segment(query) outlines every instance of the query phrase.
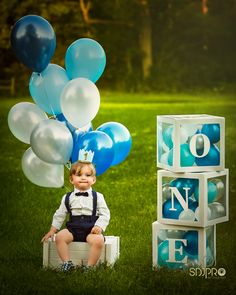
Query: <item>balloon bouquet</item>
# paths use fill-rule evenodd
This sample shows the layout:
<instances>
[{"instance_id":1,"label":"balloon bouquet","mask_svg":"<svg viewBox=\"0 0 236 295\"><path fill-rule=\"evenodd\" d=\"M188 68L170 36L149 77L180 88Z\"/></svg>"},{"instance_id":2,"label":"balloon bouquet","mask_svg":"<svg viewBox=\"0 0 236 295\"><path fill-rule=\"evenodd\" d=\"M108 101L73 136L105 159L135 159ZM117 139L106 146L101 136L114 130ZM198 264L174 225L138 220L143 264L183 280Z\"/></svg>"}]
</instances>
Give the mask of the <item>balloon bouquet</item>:
<instances>
[{"instance_id":1,"label":"balloon bouquet","mask_svg":"<svg viewBox=\"0 0 236 295\"><path fill-rule=\"evenodd\" d=\"M132 142L128 129L122 124L115 122L106 122L93 131L91 122L97 114L100 104L100 95L95 83L103 73L106 62L105 52L100 44L94 40L87 38L82 38L75 41L67 48L65 59L66 70L58 65L49 63L54 53L56 45L56 39L54 31L49 22L37 15L27 15L18 20L13 27L11 34L11 43L14 51L19 60L33 71L29 83L29 91L35 103L25 102L18 103L12 107L8 115L8 124L11 131L16 138L23 142L32 145L25 152L22 158L22 169L25 175L32 183L44 187L62 187L64 183L64 166L76 162L81 149L94 152L93 162L96 167L97 175L101 175L110 167L121 163L129 154Z\"/></svg>"}]
</instances>

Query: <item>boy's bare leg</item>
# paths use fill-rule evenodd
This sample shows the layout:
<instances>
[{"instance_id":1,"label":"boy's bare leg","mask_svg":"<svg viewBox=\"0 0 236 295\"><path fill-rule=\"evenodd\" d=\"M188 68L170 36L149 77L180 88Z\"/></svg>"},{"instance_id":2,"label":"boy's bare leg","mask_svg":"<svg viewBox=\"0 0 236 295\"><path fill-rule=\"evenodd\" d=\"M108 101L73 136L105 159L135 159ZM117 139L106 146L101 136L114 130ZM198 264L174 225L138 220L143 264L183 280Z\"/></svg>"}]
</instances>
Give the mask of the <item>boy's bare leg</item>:
<instances>
[{"instance_id":1,"label":"boy's bare leg","mask_svg":"<svg viewBox=\"0 0 236 295\"><path fill-rule=\"evenodd\" d=\"M101 253L104 243L104 239L103 235L99 234L89 234L86 239L90 246L91 246L90 249L88 261L88 266L94 266L97 262L100 257Z\"/></svg>"},{"instance_id":2,"label":"boy's bare leg","mask_svg":"<svg viewBox=\"0 0 236 295\"><path fill-rule=\"evenodd\" d=\"M66 229L64 229L57 233L56 238L56 246L58 254L63 262L69 260L69 256L68 245L69 244L73 241L73 235Z\"/></svg>"}]
</instances>

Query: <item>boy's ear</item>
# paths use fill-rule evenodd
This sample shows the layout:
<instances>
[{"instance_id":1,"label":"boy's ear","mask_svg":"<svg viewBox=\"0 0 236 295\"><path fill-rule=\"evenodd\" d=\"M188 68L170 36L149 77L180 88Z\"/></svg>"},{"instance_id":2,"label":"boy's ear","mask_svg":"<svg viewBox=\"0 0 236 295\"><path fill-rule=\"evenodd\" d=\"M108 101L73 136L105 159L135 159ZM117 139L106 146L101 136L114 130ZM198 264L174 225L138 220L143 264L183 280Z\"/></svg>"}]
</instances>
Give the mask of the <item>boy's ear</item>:
<instances>
[{"instance_id":1,"label":"boy's ear","mask_svg":"<svg viewBox=\"0 0 236 295\"><path fill-rule=\"evenodd\" d=\"M71 176L69 179L69 180L71 184L73 184L73 180Z\"/></svg>"},{"instance_id":2,"label":"boy's ear","mask_svg":"<svg viewBox=\"0 0 236 295\"><path fill-rule=\"evenodd\" d=\"M96 183L96 176L94 176L94 180L93 184Z\"/></svg>"}]
</instances>

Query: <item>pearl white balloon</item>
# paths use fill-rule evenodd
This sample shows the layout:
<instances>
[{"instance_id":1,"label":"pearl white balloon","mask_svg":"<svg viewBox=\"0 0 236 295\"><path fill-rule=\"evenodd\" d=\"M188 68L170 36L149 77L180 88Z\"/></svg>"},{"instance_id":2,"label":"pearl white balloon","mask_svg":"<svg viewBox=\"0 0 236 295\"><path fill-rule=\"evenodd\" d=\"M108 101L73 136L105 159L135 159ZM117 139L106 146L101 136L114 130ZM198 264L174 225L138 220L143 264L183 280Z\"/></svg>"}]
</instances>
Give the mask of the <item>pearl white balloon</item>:
<instances>
[{"instance_id":1,"label":"pearl white balloon","mask_svg":"<svg viewBox=\"0 0 236 295\"><path fill-rule=\"evenodd\" d=\"M40 122L48 118L45 112L40 109L37 105L29 102L22 102L13 106L10 111L8 115L8 125L11 131L16 138L25 143L29 144L30 142L30 136L35 126Z\"/></svg>"},{"instance_id":2,"label":"pearl white balloon","mask_svg":"<svg viewBox=\"0 0 236 295\"><path fill-rule=\"evenodd\" d=\"M196 124L184 124L183 127L187 133L189 137L190 136L193 136L195 133L196 135L196 133L198 129L198 125Z\"/></svg>"},{"instance_id":3,"label":"pearl white balloon","mask_svg":"<svg viewBox=\"0 0 236 295\"><path fill-rule=\"evenodd\" d=\"M25 176L33 183L37 185L42 187L46 187L59 188L63 186L64 182L64 166L62 165L53 164L47 163L38 158L34 153L31 148L28 148L25 152L22 158L22 169Z\"/></svg>"},{"instance_id":4,"label":"pearl white balloon","mask_svg":"<svg viewBox=\"0 0 236 295\"><path fill-rule=\"evenodd\" d=\"M166 240L167 236L167 231L164 229L160 229L158 234L158 238L163 241Z\"/></svg>"},{"instance_id":5,"label":"pearl white balloon","mask_svg":"<svg viewBox=\"0 0 236 295\"><path fill-rule=\"evenodd\" d=\"M167 237L173 239L178 239L182 238L185 233L185 231L181 230L175 230L169 229L171 230L167 230Z\"/></svg>"},{"instance_id":6,"label":"pearl white balloon","mask_svg":"<svg viewBox=\"0 0 236 295\"><path fill-rule=\"evenodd\" d=\"M163 185L162 188L162 197L163 201L167 201L166 200L171 198L171 194L170 185L167 183Z\"/></svg>"},{"instance_id":7,"label":"pearl white balloon","mask_svg":"<svg viewBox=\"0 0 236 295\"><path fill-rule=\"evenodd\" d=\"M220 179L212 179L211 182L215 183L217 190L217 195L215 200L217 201L218 200L225 196L225 186L224 182Z\"/></svg>"},{"instance_id":8,"label":"pearl white balloon","mask_svg":"<svg viewBox=\"0 0 236 295\"><path fill-rule=\"evenodd\" d=\"M181 144L184 143L186 143L188 139L189 136L187 130L186 132L185 128L181 127L180 130L180 140Z\"/></svg>"},{"instance_id":9,"label":"pearl white balloon","mask_svg":"<svg viewBox=\"0 0 236 295\"><path fill-rule=\"evenodd\" d=\"M167 152L163 154L162 155L160 159L160 163L168 165L168 157L169 153Z\"/></svg>"},{"instance_id":10,"label":"pearl white balloon","mask_svg":"<svg viewBox=\"0 0 236 295\"><path fill-rule=\"evenodd\" d=\"M195 211L195 217L199 222L199 216L200 212L198 211L200 211L198 206ZM207 217L209 221L212 217L211 216L211 209L209 206L207 209Z\"/></svg>"},{"instance_id":11,"label":"pearl white balloon","mask_svg":"<svg viewBox=\"0 0 236 295\"><path fill-rule=\"evenodd\" d=\"M217 202L212 202L214 203L209 204L209 208L211 209L211 215L212 213L211 219L217 219L215 218L223 217L225 214L225 208L221 203Z\"/></svg>"},{"instance_id":12,"label":"pearl white balloon","mask_svg":"<svg viewBox=\"0 0 236 295\"><path fill-rule=\"evenodd\" d=\"M100 103L100 95L98 90L95 84L89 80L85 78L78 78L70 81L64 88L60 98L61 106L62 111L66 119L75 127L80 128L84 126L90 122L96 115L99 109Z\"/></svg>"},{"instance_id":13,"label":"pearl white balloon","mask_svg":"<svg viewBox=\"0 0 236 295\"><path fill-rule=\"evenodd\" d=\"M179 218L179 220L194 221L195 219L195 213L190 209L186 209L188 210L184 210L180 213Z\"/></svg>"},{"instance_id":14,"label":"pearl white balloon","mask_svg":"<svg viewBox=\"0 0 236 295\"><path fill-rule=\"evenodd\" d=\"M30 142L33 150L36 155L41 159L46 162L56 164L63 164L67 163L70 158L72 152L73 146L73 139L71 134L68 128L61 122L54 120L44 120L37 125L33 131L31 135Z\"/></svg>"}]
</instances>

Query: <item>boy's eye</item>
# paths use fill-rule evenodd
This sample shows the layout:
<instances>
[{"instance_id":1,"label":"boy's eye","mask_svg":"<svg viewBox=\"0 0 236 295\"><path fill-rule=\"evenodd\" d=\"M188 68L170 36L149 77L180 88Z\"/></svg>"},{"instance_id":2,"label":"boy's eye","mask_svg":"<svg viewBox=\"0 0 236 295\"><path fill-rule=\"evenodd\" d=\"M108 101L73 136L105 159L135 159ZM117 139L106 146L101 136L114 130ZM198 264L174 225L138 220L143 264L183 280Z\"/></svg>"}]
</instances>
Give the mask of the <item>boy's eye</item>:
<instances>
[{"instance_id":1,"label":"boy's eye","mask_svg":"<svg viewBox=\"0 0 236 295\"><path fill-rule=\"evenodd\" d=\"M86 174L87 177L90 177L92 175L90 174Z\"/></svg>"}]
</instances>

